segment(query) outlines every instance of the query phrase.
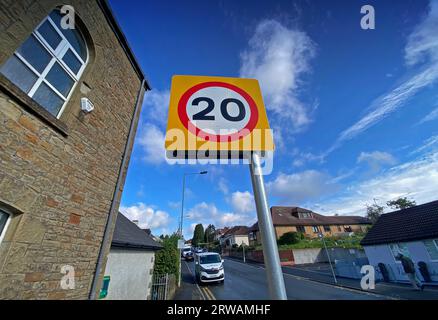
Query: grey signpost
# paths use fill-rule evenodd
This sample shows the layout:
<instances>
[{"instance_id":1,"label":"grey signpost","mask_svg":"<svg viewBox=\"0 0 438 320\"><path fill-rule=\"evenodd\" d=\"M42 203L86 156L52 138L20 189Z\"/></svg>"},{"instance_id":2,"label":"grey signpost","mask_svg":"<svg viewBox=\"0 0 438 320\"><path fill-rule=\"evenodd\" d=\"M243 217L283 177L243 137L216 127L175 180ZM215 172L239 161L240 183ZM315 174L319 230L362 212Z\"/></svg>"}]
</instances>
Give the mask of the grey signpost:
<instances>
[{"instance_id":1,"label":"grey signpost","mask_svg":"<svg viewBox=\"0 0 438 320\"><path fill-rule=\"evenodd\" d=\"M197 152L200 151L203 155L206 150L216 152L220 155L224 152L234 158L235 153L240 156L241 152L253 151L250 155L250 170L261 238L269 288L271 299L280 300L287 300L284 282L272 219L267 201L263 178L263 171L259 151L268 152L274 152L274 144L258 80L252 79L175 75L172 79L171 94L169 108L169 117L165 143L166 155L174 154L178 151L185 151L187 159L197 159ZM185 176L183 180L183 187L181 213L179 232L182 236L183 223ZM193 147L189 148L183 143L193 138L193 135L206 143L199 146L196 139ZM239 115L230 115L227 108L230 103L237 106L239 110ZM176 129L184 135L182 142L175 143L173 136ZM208 102L208 108L203 111L192 107L199 107L199 102ZM217 116L206 114L219 106L221 115ZM256 138L256 132L263 132L264 138L260 140ZM218 128L225 129L228 133L217 135ZM246 149L246 143L250 143L251 147ZM215 90L205 90L213 87ZM212 128L217 128L212 132L210 132ZM239 142L243 142L235 144L229 142Z\"/></svg>"},{"instance_id":2,"label":"grey signpost","mask_svg":"<svg viewBox=\"0 0 438 320\"><path fill-rule=\"evenodd\" d=\"M268 204L264 185L263 174L260 157L258 153L252 151L250 162L250 170L256 207L258 219L259 228L261 236L265 266L266 266L268 284L271 297L274 300L287 300L287 297L285 288L283 275L281 267L278 249L276 242L276 237Z\"/></svg>"}]
</instances>

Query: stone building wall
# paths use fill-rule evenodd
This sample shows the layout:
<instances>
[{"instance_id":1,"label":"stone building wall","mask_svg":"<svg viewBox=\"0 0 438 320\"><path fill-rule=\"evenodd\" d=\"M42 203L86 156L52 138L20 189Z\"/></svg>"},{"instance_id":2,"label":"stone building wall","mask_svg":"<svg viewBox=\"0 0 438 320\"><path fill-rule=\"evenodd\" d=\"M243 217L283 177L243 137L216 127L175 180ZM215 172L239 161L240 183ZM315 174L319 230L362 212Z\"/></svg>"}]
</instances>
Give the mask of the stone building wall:
<instances>
[{"instance_id":1,"label":"stone building wall","mask_svg":"<svg viewBox=\"0 0 438 320\"><path fill-rule=\"evenodd\" d=\"M25 99L21 99L1 85L0 98L0 205L11 209L14 213L0 248L0 298L25 299L86 299L88 296L106 223L116 184L141 82L139 77L115 35L97 1L83 0L69 0L84 27L85 35L90 53L89 62L59 121L66 129L64 133L29 109ZM30 1L0 0L0 66L4 63L27 38L38 24L57 6L64 3L54 0ZM75 289L64 290L59 286L63 275L61 269L65 264L75 267ZM89 97L96 109L88 115L80 111L80 97ZM124 167L122 174L124 179L126 172Z\"/></svg>"}]
</instances>

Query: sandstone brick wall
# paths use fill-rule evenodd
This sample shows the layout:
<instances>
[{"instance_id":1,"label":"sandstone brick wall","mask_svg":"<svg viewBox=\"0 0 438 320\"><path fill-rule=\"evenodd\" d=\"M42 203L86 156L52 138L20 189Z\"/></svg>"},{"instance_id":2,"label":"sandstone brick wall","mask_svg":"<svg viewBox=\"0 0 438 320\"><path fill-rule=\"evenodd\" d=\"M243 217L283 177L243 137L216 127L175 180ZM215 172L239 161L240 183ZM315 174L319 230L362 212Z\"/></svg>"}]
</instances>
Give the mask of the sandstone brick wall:
<instances>
[{"instance_id":1,"label":"sandstone brick wall","mask_svg":"<svg viewBox=\"0 0 438 320\"><path fill-rule=\"evenodd\" d=\"M7 203L23 214L14 215L0 248L0 298L29 299L87 299L114 191L141 81L129 61L96 1L84 0L68 0L87 29L90 54L90 61L63 114L60 119L68 128L68 135L64 136L26 109L7 92L0 90L0 203ZM0 65L4 63L28 36L42 19L61 2L53 0L31 1L0 0ZM76 273L76 287L73 291L60 289L61 268L64 264L74 266ZM94 103L95 111L86 115L80 112L80 99L84 95Z\"/></svg>"}]
</instances>

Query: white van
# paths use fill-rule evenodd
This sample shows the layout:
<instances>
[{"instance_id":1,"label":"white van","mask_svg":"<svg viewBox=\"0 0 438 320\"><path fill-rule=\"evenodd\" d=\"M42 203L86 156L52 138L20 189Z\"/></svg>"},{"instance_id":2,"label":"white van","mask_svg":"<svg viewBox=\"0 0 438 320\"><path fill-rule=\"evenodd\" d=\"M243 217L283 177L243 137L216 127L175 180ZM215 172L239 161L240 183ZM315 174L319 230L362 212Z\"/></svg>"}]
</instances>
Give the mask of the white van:
<instances>
[{"instance_id":1,"label":"white van","mask_svg":"<svg viewBox=\"0 0 438 320\"><path fill-rule=\"evenodd\" d=\"M202 283L217 282L224 283L224 269L223 264L224 260L222 260L219 254L212 252L206 252L204 253L200 253L195 255L195 272L197 281L202 284Z\"/></svg>"}]
</instances>

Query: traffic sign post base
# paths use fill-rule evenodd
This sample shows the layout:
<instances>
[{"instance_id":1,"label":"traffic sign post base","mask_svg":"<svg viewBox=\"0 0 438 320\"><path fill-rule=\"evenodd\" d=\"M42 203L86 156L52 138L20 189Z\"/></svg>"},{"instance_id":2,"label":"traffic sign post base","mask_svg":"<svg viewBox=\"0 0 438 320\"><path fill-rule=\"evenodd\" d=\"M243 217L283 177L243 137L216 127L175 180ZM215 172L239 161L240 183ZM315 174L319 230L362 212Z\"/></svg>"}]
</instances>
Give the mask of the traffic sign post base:
<instances>
[{"instance_id":1,"label":"traffic sign post base","mask_svg":"<svg viewBox=\"0 0 438 320\"><path fill-rule=\"evenodd\" d=\"M268 204L264 185L262 168L259 154L253 151L250 161L250 171L258 219L258 223L261 236L263 251L265 265L266 267L268 283L271 299L276 300L287 300L287 298L282 270L281 267L278 249L276 241L276 237Z\"/></svg>"}]
</instances>

